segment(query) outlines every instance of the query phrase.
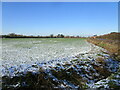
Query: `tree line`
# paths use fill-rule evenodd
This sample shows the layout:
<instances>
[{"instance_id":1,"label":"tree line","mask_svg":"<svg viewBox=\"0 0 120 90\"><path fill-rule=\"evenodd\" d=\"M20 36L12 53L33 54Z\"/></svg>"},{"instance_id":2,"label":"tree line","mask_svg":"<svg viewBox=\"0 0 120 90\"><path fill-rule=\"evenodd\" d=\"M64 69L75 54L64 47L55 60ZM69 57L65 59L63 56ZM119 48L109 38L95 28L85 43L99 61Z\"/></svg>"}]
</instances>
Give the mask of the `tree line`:
<instances>
[{"instance_id":1,"label":"tree line","mask_svg":"<svg viewBox=\"0 0 120 90\"><path fill-rule=\"evenodd\" d=\"M39 36L41 35L35 36L31 35L29 36L23 35L12 33L11 33L7 35L1 35L0 37L3 38L84 38L86 37L76 36L66 36L62 34L54 35L52 34L48 36Z\"/></svg>"}]
</instances>

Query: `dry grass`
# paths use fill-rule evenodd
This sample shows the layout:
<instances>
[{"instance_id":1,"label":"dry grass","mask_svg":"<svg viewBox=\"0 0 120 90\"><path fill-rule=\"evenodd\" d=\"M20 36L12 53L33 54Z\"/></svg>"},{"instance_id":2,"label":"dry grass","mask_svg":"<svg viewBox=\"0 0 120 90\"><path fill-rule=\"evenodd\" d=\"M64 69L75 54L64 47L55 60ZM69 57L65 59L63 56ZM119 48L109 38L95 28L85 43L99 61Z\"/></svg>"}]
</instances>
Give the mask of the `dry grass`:
<instances>
[{"instance_id":1,"label":"dry grass","mask_svg":"<svg viewBox=\"0 0 120 90\"><path fill-rule=\"evenodd\" d=\"M100 46L106 49L111 53L113 54L120 55L120 46L119 48L120 44L120 33L116 33L114 32L112 33L103 35L89 38L88 39L87 41L99 46Z\"/></svg>"},{"instance_id":2,"label":"dry grass","mask_svg":"<svg viewBox=\"0 0 120 90\"><path fill-rule=\"evenodd\" d=\"M87 41L101 47L106 49L110 55L114 57L115 59L116 57L116 60L120 61L120 49L119 45L120 41L118 39L117 43L115 40L115 43L112 39L110 43L110 40L103 40L91 38L90 38L88 39L87 40Z\"/></svg>"},{"instance_id":3,"label":"dry grass","mask_svg":"<svg viewBox=\"0 0 120 90\"><path fill-rule=\"evenodd\" d=\"M103 65L105 65L105 61L104 58L102 58L98 57L96 60L97 62Z\"/></svg>"},{"instance_id":4,"label":"dry grass","mask_svg":"<svg viewBox=\"0 0 120 90\"><path fill-rule=\"evenodd\" d=\"M93 66L96 71L97 69L98 74L99 72L101 76L105 76L103 77L105 78L111 75L111 74L106 68L94 65Z\"/></svg>"}]
</instances>

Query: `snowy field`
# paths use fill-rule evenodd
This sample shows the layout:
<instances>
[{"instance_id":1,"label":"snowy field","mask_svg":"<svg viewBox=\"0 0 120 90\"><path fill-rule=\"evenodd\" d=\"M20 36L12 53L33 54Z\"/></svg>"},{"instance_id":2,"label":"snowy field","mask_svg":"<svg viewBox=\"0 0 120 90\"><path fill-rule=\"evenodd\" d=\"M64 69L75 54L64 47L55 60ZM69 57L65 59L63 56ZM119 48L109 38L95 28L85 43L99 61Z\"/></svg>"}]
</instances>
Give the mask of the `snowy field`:
<instances>
[{"instance_id":1,"label":"snowy field","mask_svg":"<svg viewBox=\"0 0 120 90\"><path fill-rule=\"evenodd\" d=\"M46 77L51 79L52 80L57 83L59 83L57 87L62 88L68 87L73 88L79 88L79 82L74 81L74 80L77 74L77 80L83 82L80 80L83 80L84 84L82 87L84 86L90 88L100 88L98 87L110 88L109 84L103 84L109 82L106 77L110 75L106 72L112 73L116 72L119 66L119 62L113 59L112 59L105 49L102 48L94 45L87 42L86 39L74 38L26 38L22 39L18 38L19 39L3 39L2 42L2 67L0 67L0 73L5 80L6 77L6 81L8 80L6 76L10 77L9 79L13 78L13 82L15 77L23 76L27 75L28 72L32 72L33 75L39 74L41 69L47 75ZM15 83L12 83L8 84L8 87L12 87L16 88L25 84L25 85L29 85L29 84L26 80L26 79L21 82L21 79L19 82L19 79L15 79ZM63 79L59 79L59 74L63 76L65 78ZM71 84L71 79L67 78L70 75L73 79ZM116 79L116 85L120 85ZM105 81L105 82L102 81L106 80ZM7 83L4 84L7 85Z\"/></svg>"},{"instance_id":2,"label":"snowy field","mask_svg":"<svg viewBox=\"0 0 120 90\"><path fill-rule=\"evenodd\" d=\"M26 38L22 39L3 39L2 44L2 66L1 68L2 72L2 76L9 73L10 75L13 74L14 71L18 71L22 70L23 71L27 68L28 71L28 67L32 67L29 65L35 64L48 63L52 62L51 65L55 65L57 63L66 61L70 60L76 56L80 54L84 54L85 54L84 57L81 58L85 58L89 57L89 55L88 53L91 52L90 55L90 56L94 57L96 56L95 54L101 53L101 48L100 48L89 43L84 39L72 38L71 39L65 38L45 38L47 39L39 38ZM17 70L14 69L18 68L17 69ZM93 52L95 53L92 53Z\"/></svg>"},{"instance_id":3,"label":"snowy field","mask_svg":"<svg viewBox=\"0 0 120 90\"><path fill-rule=\"evenodd\" d=\"M3 50L2 54L3 54L2 60L3 58L3 63L9 65L9 64L12 65L29 64L37 62L49 61L50 60L60 59L60 60L64 58L71 57L77 55L79 53L84 53L89 51L90 49L90 45L82 39L64 39L58 38L60 39L56 39L52 38L54 39L3 39Z\"/></svg>"}]
</instances>

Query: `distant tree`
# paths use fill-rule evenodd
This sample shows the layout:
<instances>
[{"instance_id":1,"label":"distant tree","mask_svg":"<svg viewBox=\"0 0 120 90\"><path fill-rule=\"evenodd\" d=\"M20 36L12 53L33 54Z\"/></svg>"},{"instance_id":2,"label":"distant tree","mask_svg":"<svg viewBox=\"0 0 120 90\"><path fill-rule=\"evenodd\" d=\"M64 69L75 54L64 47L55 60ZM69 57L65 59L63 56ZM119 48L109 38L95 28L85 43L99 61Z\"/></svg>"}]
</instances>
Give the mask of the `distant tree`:
<instances>
[{"instance_id":1,"label":"distant tree","mask_svg":"<svg viewBox=\"0 0 120 90\"><path fill-rule=\"evenodd\" d=\"M50 38L53 38L55 36L52 34L51 33Z\"/></svg>"},{"instance_id":2,"label":"distant tree","mask_svg":"<svg viewBox=\"0 0 120 90\"><path fill-rule=\"evenodd\" d=\"M61 38L64 38L64 36L65 35L61 34Z\"/></svg>"},{"instance_id":3,"label":"distant tree","mask_svg":"<svg viewBox=\"0 0 120 90\"><path fill-rule=\"evenodd\" d=\"M60 38L64 38L64 35L62 34L58 34L57 37Z\"/></svg>"},{"instance_id":4,"label":"distant tree","mask_svg":"<svg viewBox=\"0 0 120 90\"><path fill-rule=\"evenodd\" d=\"M93 35L94 37L98 35Z\"/></svg>"},{"instance_id":5,"label":"distant tree","mask_svg":"<svg viewBox=\"0 0 120 90\"><path fill-rule=\"evenodd\" d=\"M76 36L78 38L81 36Z\"/></svg>"},{"instance_id":6,"label":"distant tree","mask_svg":"<svg viewBox=\"0 0 120 90\"><path fill-rule=\"evenodd\" d=\"M11 34L7 34L11 37L14 37L18 35L14 33L9 33Z\"/></svg>"},{"instance_id":7,"label":"distant tree","mask_svg":"<svg viewBox=\"0 0 120 90\"><path fill-rule=\"evenodd\" d=\"M112 32L109 34L114 34L118 32Z\"/></svg>"},{"instance_id":8,"label":"distant tree","mask_svg":"<svg viewBox=\"0 0 120 90\"><path fill-rule=\"evenodd\" d=\"M60 34L58 34L57 37L60 38Z\"/></svg>"}]
</instances>

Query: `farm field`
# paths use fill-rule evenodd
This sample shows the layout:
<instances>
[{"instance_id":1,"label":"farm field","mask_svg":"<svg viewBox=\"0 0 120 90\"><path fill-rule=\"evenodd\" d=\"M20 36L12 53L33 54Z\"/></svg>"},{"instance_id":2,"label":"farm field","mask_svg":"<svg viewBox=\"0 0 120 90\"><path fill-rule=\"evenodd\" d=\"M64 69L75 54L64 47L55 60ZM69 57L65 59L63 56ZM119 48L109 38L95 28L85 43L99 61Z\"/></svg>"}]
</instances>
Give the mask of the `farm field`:
<instances>
[{"instance_id":1,"label":"farm field","mask_svg":"<svg viewBox=\"0 0 120 90\"><path fill-rule=\"evenodd\" d=\"M79 54L84 54L89 52L94 47L89 43L84 40L86 39L82 39L74 38L76 39L70 38L72 39L60 38L46 38L42 39L28 38L24 39L20 38L21 39L3 39L2 44L2 63L4 63L3 67L6 68L10 68L11 66L15 66L24 65L22 64L28 65L38 63L44 63L53 60L59 60L59 62L67 60L69 60L75 56Z\"/></svg>"},{"instance_id":2,"label":"farm field","mask_svg":"<svg viewBox=\"0 0 120 90\"><path fill-rule=\"evenodd\" d=\"M11 38L13 39L7 38L3 38L2 43L2 63L1 72L3 79L3 83L6 83L2 85L6 88L6 84L9 84L7 85L10 89L10 87L14 87L14 88L18 87L18 82L19 84L19 88L25 86L21 83L27 83L24 85L31 87L32 83L32 81L28 81L34 78L32 78L37 76L35 74L42 75L41 71L42 72L46 73L47 76L41 77L42 79L46 77L51 80L52 78L52 82L54 85L53 81L57 83L58 83L58 85L52 87L65 88L65 87L72 88L96 88L102 86L100 85L96 86L96 82L103 79L107 78L110 74L116 72L119 66L118 67L118 62L111 58L110 57L106 50L100 47L99 47L87 42L86 39L80 38ZM33 73L33 77L26 77L26 75L30 76L32 74L28 75L28 71L29 72ZM18 77L21 78L21 76L24 76L22 80L18 79L14 79L14 78ZM12 83L6 80L10 79L8 78L12 79ZM35 84L38 82L33 82L33 84ZM37 87L33 87L31 88L35 88ZM46 83L45 86L47 86ZM69 77L71 78L66 78ZM37 78L36 81L38 80Z\"/></svg>"},{"instance_id":3,"label":"farm field","mask_svg":"<svg viewBox=\"0 0 120 90\"><path fill-rule=\"evenodd\" d=\"M3 39L3 61L4 59L3 63L7 60L12 61L16 64L18 64L17 62L19 62L19 64L25 63L29 64L30 63L37 62L37 61L39 62L51 60L60 59L70 57L78 54L79 53L84 53L89 51L90 49L90 44L88 44L88 43L83 40L85 39L64 39L60 38L56 39L52 38L54 39ZM12 65L12 62L11 63Z\"/></svg>"}]
</instances>

